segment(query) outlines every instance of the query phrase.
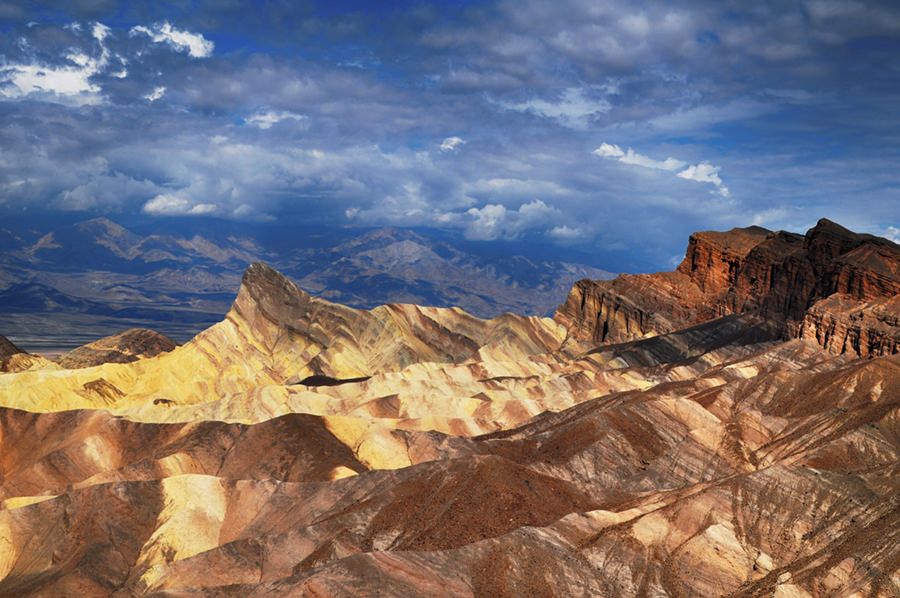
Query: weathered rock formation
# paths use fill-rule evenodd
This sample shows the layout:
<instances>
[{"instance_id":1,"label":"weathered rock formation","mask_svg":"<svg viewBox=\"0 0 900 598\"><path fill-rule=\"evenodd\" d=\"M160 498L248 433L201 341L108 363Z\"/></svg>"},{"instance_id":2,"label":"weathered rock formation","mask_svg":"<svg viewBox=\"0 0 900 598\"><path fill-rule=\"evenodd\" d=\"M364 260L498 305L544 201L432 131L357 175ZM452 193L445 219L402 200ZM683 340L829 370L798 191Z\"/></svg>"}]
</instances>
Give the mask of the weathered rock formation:
<instances>
[{"instance_id":1,"label":"weathered rock formation","mask_svg":"<svg viewBox=\"0 0 900 598\"><path fill-rule=\"evenodd\" d=\"M5 337L0 336L0 359L8 357L15 354L24 352Z\"/></svg>"},{"instance_id":2,"label":"weathered rock formation","mask_svg":"<svg viewBox=\"0 0 900 598\"><path fill-rule=\"evenodd\" d=\"M603 289L580 283L584 296L553 320L510 316L481 321L462 312L395 305L361 312L311 297L262 263L250 267L227 319L174 351L135 361L69 370L50 367L0 376L0 596L174 597L379 596L442 597L810 597L895 596L900 584L900 357L889 343L900 316L899 298L891 295L893 245L822 223L805 237L755 229L694 235L685 263L673 274L621 278ZM589 324L580 314L591 300L608 310ZM599 322L607 332L591 343Z\"/></svg>"},{"instance_id":3,"label":"weathered rock formation","mask_svg":"<svg viewBox=\"0 0 900 598\"><path fill-rule=\"evenodd\" d=\"M775 233L756 227L720 232L702 232L691 235L686 255L676 271L647 275L623 275L612 281L579 281L555 316L556 321L567 327L572 338L604 343L618 342L671 331L729 314L754 314L780 324L783 337L815 340L830 351L847 352L863 356L895 353L900 347L900 328L891 314L895 306L890 302L900 291L900 246L885 239L851 232L824 218L803 236L782 231Z\"/></svg>"},{"instance_id":4,"label":"weathered rock formation","mask_svg":"<svg viewBox=\"0 0 900 598\"><path fill-rule=\"evenodd\" d=\"M109 336L77 348L58 357L54 361L65 368L81 368L99 365L106 363L128 363L142 358L151 357L168 352L176 348L178 344L171 339L154 331L142 328L133 328L120 333Z\"/></svg>"},{"instance_id":5,"label":"weathered rock formation","mask_svg":"<svg viewBox=\"0 0 900 598\"><path fill-rule=\"evenodd\" d=\"M0 360L5 360L12 356L21 353L25 352L19 348L6 338L0 335Z\"/></svg>"},{"instance_id":6,"label":"weathered rock formation","mask_svg":"<svg viewBox=\"0 0 900 598\"><path fill-rule=\"evenodd\" d=\"M21 349L6 338L0 335L0 373L7 372L15 372L24 370L34 366L38 362L45 362L41 357L31 355Z\"/></svg>"}]
</instances>

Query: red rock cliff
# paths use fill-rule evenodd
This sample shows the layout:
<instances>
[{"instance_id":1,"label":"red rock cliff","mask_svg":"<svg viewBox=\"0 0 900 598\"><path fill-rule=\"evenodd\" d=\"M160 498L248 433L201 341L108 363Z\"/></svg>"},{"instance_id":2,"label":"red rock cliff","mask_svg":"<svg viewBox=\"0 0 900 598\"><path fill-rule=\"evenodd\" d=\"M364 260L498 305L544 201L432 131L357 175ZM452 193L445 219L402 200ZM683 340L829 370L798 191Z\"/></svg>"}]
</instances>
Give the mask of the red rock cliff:
<instances>
[{"instance_id":1,"label":"red rock cliff","mask_svg":"<svg viewBox=\"0 0 900 598\"><path fill-rule=\"evenodd\" d=\"M759 227L737 228L727 232L701 232L691 235L684 260L675 271L648 275L623 275L612 281L578 281L554 318L569 329L570 336L582 340L604 343L622 342L649 335L665 333L728 314L753 312L778 323L786 337L801 337L816 341L831 352L867 355L900 352L900 305L888 300L900 293L900 246L881 238L852 232L824 218L804 235L769 231Z\"/></svg>"}]
</instances>

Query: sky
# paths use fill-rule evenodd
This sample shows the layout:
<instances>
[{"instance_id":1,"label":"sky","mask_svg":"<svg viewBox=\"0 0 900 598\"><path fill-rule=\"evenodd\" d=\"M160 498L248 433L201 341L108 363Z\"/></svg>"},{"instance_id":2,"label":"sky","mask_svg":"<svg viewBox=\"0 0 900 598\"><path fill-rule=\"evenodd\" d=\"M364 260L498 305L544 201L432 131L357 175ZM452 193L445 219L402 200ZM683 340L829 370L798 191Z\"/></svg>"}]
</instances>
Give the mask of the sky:
<instances>
[{"instance_id":1,"label":"sky","mask_svg":"<svg viewBox=\"0 0 900 598\"><path fill-rule=\"evenodd\" d=\"M129 222L192 218L348 227L433 227L471 241L548 245L593 256L594 265L611 270L648 271L669 269L681 259L690 232L754 225L803 232L824 216L857 231L899 239L900 219L900 5L892 0L716 1L521 0L424 2L176 0L164 1L73 0L58 2L0 0L0 217L47 214L75 219L102 216Z\"/></svg>"}]
</instances>

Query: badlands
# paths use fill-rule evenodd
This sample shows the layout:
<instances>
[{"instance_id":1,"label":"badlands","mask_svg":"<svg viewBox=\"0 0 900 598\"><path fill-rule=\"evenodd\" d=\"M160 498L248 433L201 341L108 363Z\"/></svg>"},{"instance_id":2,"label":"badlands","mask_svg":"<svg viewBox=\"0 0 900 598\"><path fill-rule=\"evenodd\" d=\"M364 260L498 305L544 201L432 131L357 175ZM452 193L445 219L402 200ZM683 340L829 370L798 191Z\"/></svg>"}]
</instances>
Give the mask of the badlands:
<instances>
[{"instance_id":1,"label":"badlands","mask_svg":"<svg viewBox=\"0 0 900 598\"><path fill-rule=\"evenodd\" d=\"M0 596L41 597L529 597L895 597L900 588L900 246L823 220L804 235L750 228L692 234L684 261L672 272L577 282L552 319L509 315L483 321L458 309L389 304L365 312L312 297L263 262L250 265L227 317L178 348L150 331L129 331L52 361L0 338L0 504Z\"/></svg>"}]
</instances>

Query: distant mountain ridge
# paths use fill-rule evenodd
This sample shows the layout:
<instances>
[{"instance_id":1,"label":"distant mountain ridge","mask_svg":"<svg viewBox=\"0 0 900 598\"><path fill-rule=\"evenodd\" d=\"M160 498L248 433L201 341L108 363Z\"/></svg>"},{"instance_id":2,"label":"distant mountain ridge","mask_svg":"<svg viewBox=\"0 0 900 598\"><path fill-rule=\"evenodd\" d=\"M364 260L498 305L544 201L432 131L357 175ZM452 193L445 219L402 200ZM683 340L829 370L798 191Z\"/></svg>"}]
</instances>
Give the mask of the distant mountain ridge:
<instances>
[{"instance_id":1,"label":"distant mountain ridge","mask_svg":"<svg viewBox=\"0 0 900 598\"><path fill-rule=\"evenodd\" d=\"M0 236L0 319L8 336L17 339L28 331L16 329L16 314L45 314L51 320L59 316L60 341L65 341L66 327L65 316L75 313L97 318L97 338L130 327L146 327L168 334L181 343L225 314L248 264L262 259L290 277L308 292L352 307L369 308L388 303L411 303L443 307L456 305L477 316L490 317L505 312L548 315L578 278L610 278L610 273L584 264L481 252L476 248L461 248L448 240L405 229L295 231L283 227L268 235L262 227L242 232L234 228L197 227L193 232L177 226L168 231L163 223L135 232L104 217L47 230L19 234L5 228ZM71 343L63 348L70 349L80 343Z\"/></svg>"}]
</instances>

